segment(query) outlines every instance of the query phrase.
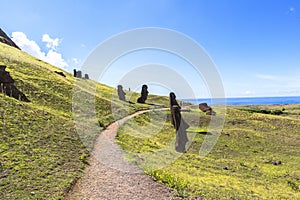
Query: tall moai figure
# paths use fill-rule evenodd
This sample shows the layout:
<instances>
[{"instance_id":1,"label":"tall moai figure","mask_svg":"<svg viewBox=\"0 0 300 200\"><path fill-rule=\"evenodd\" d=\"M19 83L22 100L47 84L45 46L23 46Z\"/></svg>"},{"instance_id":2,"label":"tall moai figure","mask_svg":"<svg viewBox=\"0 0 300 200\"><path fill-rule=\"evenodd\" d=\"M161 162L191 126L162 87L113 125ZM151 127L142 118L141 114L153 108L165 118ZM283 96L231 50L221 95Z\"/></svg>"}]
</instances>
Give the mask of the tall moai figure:
<instances>
[{"instance_id":1,"label":"tall moai figure","mask_svg":"<svg viewBox=\"0 0 300 200\"><path fill-rule=\"evenodd\" d=\"M76 69L73 69L73 76L76 77L77 77L77 73Z\"/></svg>"},{"instance_id":2,"label":"tall moai figure","mask_svg":"<svg viewBox=\"0 0 300 200\"><path fill-rule=\"evenodd\" d=\"M145 103L146 99L147 101L148 93L149 93L147 89L148 89L147 85L143 85L142 87L141 94L141 98L140 96L137 100L138 103Z\"/></svg>"},{"instance_id":3,"label":"tall moai figure","mask_svg":"<svg viewBox=\"0 0 300 200\"><path fill-rule=\"evenodd\" d=\"M87 74L85 74L84 78L87 79L89 79L89 75Z\"/></svg>"},{"instance_id":4,"label":"tall moai figure","mask_svg":"<svg viewBox=\"0 0 300 200\"><path fill-rule=\"evenodd\" d=\"M175 149L176 151L181 153L186 152L186 150L185 146L188 141L186 130L189 126L183 119L181 115L181 108L176 100L176 97L174 93L172 91L169 96L170 100L171 119L172 126L173 124L175 131L176 129L176 136Z\"/></svg>"},{"instance_id":5,"label":"tall moai figure","mask_svg":"<svg viewBox=\"0 0 300 200\"><path fill-rule=\"evenodd\" d=\"M123 89L122 85L118 85L117 88L118 96L120 100L125 101L125 96L126 94L123 90Z\"/></svg>"}]
</instances>

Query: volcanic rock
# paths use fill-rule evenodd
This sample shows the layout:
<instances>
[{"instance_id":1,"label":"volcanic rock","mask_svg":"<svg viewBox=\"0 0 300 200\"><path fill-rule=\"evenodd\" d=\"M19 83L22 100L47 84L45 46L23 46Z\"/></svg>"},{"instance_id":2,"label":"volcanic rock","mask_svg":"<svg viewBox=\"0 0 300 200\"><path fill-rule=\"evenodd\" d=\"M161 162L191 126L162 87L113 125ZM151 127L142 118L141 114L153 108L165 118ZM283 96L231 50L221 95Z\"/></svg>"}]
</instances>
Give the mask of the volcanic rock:
<instances>
[{"instance_id":1,"label":"volcanic rock","mask_svg":"<svg viewBox=\"0 0 300 200\"><path fill-rule=\"evenodd\" d=\"M0 42L1 42L8 45L16 48L20 50L22 50L10 39L12 38L8 37L6 33L0 28Z\"/></svg>"},{"instance_id":2,"label":"volcanic rock","mask_svg":"<svg viewBox=\"0 0 300 200\"><path fill-rule=\"evenodd\" d=\"M211 107L206 104L208 103L200 103L199 105L199 109L202 111L206 113L206 115L216 115L216 113L217 112L213 111Z\"/></svg>"},{"instance_id":3,"label":"volcanic rock","mask_svg":"<svg viewBox=\"0 0 300 200\"><path fill-rule=\"evenodd\" d=\"M10 73L6 71L6 66L4 65L0 65L0 92L5 94L16 99L27 102L30 102L26 96L22 92L18 90L14 84L14 80L13 79L10 75Z\"/></svg>"}]
</instances>

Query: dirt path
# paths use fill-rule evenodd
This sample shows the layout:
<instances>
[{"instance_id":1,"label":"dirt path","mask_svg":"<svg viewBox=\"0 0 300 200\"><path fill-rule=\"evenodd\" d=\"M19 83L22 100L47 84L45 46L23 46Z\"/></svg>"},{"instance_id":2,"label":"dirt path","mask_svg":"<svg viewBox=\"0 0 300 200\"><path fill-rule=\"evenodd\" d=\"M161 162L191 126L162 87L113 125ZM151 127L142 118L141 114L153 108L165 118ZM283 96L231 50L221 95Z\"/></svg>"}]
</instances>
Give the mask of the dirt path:
<instances>
[{"instance_id":1,"label":"dirt path","mask_svg":"<svg viewBox=\"0 0 300 200\"><path fill-rule=\"evenodd\" d=\"M160 200L181 199L175 196L175 192L163 185L156 182L150 177L146 175L134 165L124 160L122 156L124 153L114 141L118 127L127 120L137 115L152 111L154 110L147 110L145 111L140 111L115 122L109 126L101 133L96 142L89 163L90 164L85 170L85 176L80 180L76 184L69 194L67 198L72 200L76 199L93 199L106 200L110 199L127 200ZM154 109L157 110L164 110L162 109Z\"/></svg>"}]
</instances>

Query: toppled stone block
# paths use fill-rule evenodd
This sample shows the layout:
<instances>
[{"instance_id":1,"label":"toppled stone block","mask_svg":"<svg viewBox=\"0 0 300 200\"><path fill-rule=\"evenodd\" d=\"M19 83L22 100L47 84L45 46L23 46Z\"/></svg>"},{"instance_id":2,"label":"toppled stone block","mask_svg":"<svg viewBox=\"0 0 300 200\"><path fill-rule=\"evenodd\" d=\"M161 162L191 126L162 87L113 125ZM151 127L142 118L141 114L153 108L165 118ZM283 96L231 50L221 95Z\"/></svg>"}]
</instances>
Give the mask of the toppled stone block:
<instances>
[{"instance_id":1,"label":"toppled stone block","mask_svg":"<svg viewBox=\"0 0 300 200\"><path fill-rule=\"evenodd\" d=\"M54 70L55 73L64 77L66 77L66 76L63 72L55 71Z\"/></svg>"},{"instance_id":2,"label":"toppled stone block","mask_svg":"<svg viewBox=\"0 0 300 200\"><path fill-rule=\"evenodd\" d=\"M213 110L210 106L207 105L207 103L200 103L199 106L199 108L201 111L206 113L206 115L216 115L216 112L214 111Z\"/></svg>"}]
</instances>

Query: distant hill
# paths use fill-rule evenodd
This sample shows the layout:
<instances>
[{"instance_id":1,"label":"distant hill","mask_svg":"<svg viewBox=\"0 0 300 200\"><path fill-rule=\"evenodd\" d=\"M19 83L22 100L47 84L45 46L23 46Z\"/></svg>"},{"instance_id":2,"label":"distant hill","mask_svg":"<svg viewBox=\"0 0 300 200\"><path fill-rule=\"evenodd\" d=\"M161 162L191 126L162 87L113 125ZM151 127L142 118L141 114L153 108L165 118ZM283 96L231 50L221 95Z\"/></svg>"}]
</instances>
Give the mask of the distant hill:
<instances>
[{"instance_id":1,"label":"distant hill","mask_svg":"<svg viewBox=\"0 0 300 200\"><path fill-rule=\"evenodd\" d=\"M139 110L150 108L150 105L140 104L130 104L111 97L116 93L116 89L91 80L75 78L69 73L29 55L10 45L0 43L0 65L5 65L7 71L15 81L16 87L26 95L31 102L23 102L0 93L0 199L62 199L73 184L82 174L82 169L86 166L89 153L95 139L103 128L117 119ZM168 103L168 98L149 95L149 103ZM132 102L136 102L139 94L126 91ZM93 111L90 105L95 105L97 119L90 118L89 111ZM78 102L73 100L78 96ZM2 36L2 40L9 41ZM64 76L55 72L62 72ZM74 118L79 119L76 124Z\"/></svg>"},{"instance_id":2,"label":"distant hill","mask_svg":"<svg viewBox=\"0 0 300 200\"><path fill-rule=\"evenodd\" d=\"M1 42L5 44L9 45L18 49L21 49L9 38L11 37L8 37L6 33L0 28L0 42Z\"/></svg>"}]
</instances>

